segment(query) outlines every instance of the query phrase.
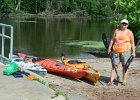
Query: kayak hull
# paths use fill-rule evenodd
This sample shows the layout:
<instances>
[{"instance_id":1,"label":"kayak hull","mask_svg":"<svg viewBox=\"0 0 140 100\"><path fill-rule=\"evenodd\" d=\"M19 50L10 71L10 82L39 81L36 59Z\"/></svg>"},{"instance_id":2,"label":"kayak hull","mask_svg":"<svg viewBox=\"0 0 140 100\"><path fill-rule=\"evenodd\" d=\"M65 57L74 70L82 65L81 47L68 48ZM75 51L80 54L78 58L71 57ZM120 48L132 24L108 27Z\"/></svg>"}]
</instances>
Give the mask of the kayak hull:
<instances>
[{"instance_id":1,"label":"kayak hull","mask_svg":"<svg viewBox=\"0 0 140 100\"><path fill-rule=\"evenodd\" d=\"M73 78L79 79L85 76L86 72L87 71L80 69L75 68L77 67L73 67L66 65L65 65L62 63L53 59L43 59L39 60L41 59L38 60L38 57L30 56L27 55L22 53L18 53L18 56L22 58L28 58L29 61L33 61L34 59L34 62L38 64L47 70L47 72L51 72L63 75L68 77Z\"/></svg>"},{"instance_id":2,"label":"kayak hull","mask_svg":"<svg viewBox=\"0 0 140 100\"><path fill-rule=\"evenodd\" d=\"M94 69L92 68L87 64L86 63L86 62L78 60L69 59L65 59L63 55L61 58L61 60L64 64L69 66L79 68L77 69L82 69L86 71L86 76L85 74L84 78L94 83L96 83L100 78L100 73Z\"/></svg>"},{"instance_id":3,"label":"kayak hull","mask_svg":"<svg viewBox=\"0 0 140 100\"><path fill-rule=\"evenodd\" d=\"M88 68L90 69L87 69L87 74L83 77L90 81L94 83L95 83L100 80L100 75L101 77L100 73L92 68Z\"/></svg>"},{"instance_id":4,"label":"kayak hull","mask_svg":"<svg viewBox=\"0 0 140 100\"><path fill-rule=\"evenodd\" d=\"M62 63L52 59L47 59L39 61L35 62L42 66L46 69L47 69L48 72L51 72L59 74L73 78L75 78L79 79L85 76L86 72L85 70L74 68L76 67L72 67L62 64Z\"/></svg>"}]
</instances>

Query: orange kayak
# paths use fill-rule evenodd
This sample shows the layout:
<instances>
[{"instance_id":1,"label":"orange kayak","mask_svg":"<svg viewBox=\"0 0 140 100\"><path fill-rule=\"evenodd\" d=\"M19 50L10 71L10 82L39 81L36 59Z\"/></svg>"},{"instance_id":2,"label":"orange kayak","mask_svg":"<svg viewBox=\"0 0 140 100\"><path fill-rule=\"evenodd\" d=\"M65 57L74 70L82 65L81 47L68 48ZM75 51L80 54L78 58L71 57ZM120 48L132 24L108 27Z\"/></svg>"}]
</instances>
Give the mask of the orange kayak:
<instances>
[{"instance_id":1,"label":"orange kayak","mask_svg":"<svg viewBox=\"0 0 140 100\"><path fill-rule=\"evenodd\" d=\"M75 67L79 69L84 69L86 71L86 75L83 77L85 78L91 81L91 82L96 83L100 78L100 73L93 68L89 66L86 62L79 60L69 59L64 57L64 55L61 56L61 61L66 65L73 67Z\"/></svg>"},{"instance_id":2,"label":"orange kayak","mask_svg":"<svg viewBox=\"0 0 140 100\"><path fill-rule=\"evenodd\" d=\"M51 72L63 75L71 78L75 78L79 79L85 76L86 72L85 70L81 69L77 69L76 67L72 67L67 65L65 65L62 63L53 59L46 59L42 60L38 60L34 63L37 63L47 70L49 72ZM37 58L37 57L29 56L25 54L19 53L18 52L18 56L22 58L29 58L29 60L29 61L33 61L32 60ZM28 57L32 57L30 58Z\"/></svg>"}]
</instances>

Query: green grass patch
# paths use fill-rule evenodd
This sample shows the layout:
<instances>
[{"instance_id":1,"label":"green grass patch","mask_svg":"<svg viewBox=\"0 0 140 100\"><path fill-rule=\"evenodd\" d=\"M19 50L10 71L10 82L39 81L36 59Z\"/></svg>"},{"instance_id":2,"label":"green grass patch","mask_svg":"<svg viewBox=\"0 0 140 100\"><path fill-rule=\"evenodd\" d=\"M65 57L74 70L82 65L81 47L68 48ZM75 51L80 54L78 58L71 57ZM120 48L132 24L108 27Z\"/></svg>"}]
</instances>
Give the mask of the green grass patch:
<instances>
[{"instance_id":1,"label":"green grass patch","mask_svg":"<svg viewBox=\"0 0 140 100\"><path fill-rule=\"evenodd\" d=\"M78 46L82 48L82 51L91 51L98 52L105 51L106 50L102 41L68 41L64 43L65 45L70 46Z\"/></svg>"},{"instance_id":2,"label":"green grass patch","mask_svg":"<svg viewBox=\"0 0 140 100\"><path fill-rule=\"evenodd\" d=\"M139 51L140 53L140 45L137 49L137 51Z\"/></svg>"},{"instance_id":3,"label":"green grass patch","mask_svg":"<svg viewBox=\"0 0 140 100\"><path fill-rule=\"evenodd\" d=\"M34 79L40 83L45 85L47 83L42 79L38 78Z\"/></svg>"},{"instance_id":4,"label":"green grass patch","mask_svg":"<svg viewBox=\"0 0 140 100\"><path fill-rule=\"evenodd\" d=\"M75 47L73 46L77 47L77 46L81 48L81 51L86 52L98 53L102 53L107 52L106 47L105 49L104 45L102 41L81 41L75 40L73 41L67 41L63 42L63 44L68 46L72 46ZM137 52L140 52L140 45L137 49Z\"/></svg>"},{"instance_id":5,"label":"green grass patch","mask_svg":"<svg viewBox=\"0 0 140 100\"><path fill-rule=\"evenodd\" d=\"M69 98L66 93L60 91L56 91L55 96L51 98L59 97L57 96L61 95L65 97L65 100L69 100Z\"/></svg>"}]
</instances>

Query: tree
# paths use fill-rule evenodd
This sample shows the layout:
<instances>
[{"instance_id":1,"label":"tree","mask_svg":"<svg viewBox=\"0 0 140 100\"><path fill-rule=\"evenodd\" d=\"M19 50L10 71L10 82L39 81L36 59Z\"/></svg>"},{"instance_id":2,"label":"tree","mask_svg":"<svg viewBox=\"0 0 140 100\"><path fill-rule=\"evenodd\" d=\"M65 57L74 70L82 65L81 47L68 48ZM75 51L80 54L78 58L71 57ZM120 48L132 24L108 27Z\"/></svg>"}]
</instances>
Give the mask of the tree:
<instances>
[{"instance_id":1,"label":"tree","mask_svg":"<svg viewBox=\"0 0 140 100\"><path fill-rule=\"evenodd\" d=\"M16 11L35 14L42 12L49 12L53 14L66 13L72 13L79 16L96 16L94 17L103 16L112 16L112 12L113 12L112 8L114 7L114 0L0 0L0 12L4 13L7 12L12 12Z\"/></svg>"},{"instance_id":2,"label":"tree","mask_svg":"<svg viewBox=\"0 0 140 100\"><path fill-rule=\"evenodd\" d=\"M22 0L18 0L17 2L16 11L20 11L21 1Z\"/></svg>"},{"instance_id":3,"label":"tree","mask_svg":"<svg viewBox=\"0 0 140 100\"><path fill-rule=\"evenodd\" d=\"M140 16L139 18L140 14L140 8L139 10L140 6L140 0L116 0L115 5L115 18L117 23L119 19L120 20L124 18L128 19L130 23L129 27L133 30L135 38L136 38L136 42L137 40L140 36Z\"/></svg>"},{"instance_id":4,"label":"tree","mask_svg":"<svg viewBox=\"0 0 140 100\"><path fill-rule=\"evenodd\" d=\"M22 0L21 5L21 7L20 7L23 12L25 12L34 14L37 13L35 14L45 11L46 7L46 0Z\"/></svg>"},{"instance_id":5,"label":"tree","mask_svg":"<svg viewBox=\"0 0 140 100\"><path fill-rule=\"evenodd\" d=\"M14 8L14 4L12 0L0 0L0 13L11 13L12 12Z\"/></svg>"}]
</instances>

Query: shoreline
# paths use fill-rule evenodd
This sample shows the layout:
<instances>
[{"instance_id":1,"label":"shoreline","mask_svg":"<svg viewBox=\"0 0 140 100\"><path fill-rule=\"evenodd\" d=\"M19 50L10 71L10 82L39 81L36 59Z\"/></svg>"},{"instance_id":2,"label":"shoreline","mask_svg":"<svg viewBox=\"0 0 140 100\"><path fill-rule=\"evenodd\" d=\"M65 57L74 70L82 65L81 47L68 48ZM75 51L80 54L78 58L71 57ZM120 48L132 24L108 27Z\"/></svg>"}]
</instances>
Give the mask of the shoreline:
<instances>
[{"instance_id":1,"label":"shoreline","mask_svg":"<svg viewBox=\"0 0 140 100\"><path fill-rule=\"evenodd\" d=\"M97 57L104 58L102 57L109 58L109 54L108 56L107 52L88 52L88 53ZM140 52L136 52L136 58L140 58Z\"/></svg>"},{"instance_id":2,"label":"shoreline","mask_svg":"<svg viewBox=\"0 0 140 100\"><path fill-rule=\"evenodd\" d=\"M41 13L37 14L23 13L12 13L8 14L4 13L2 14L1 14L0 18L2 18L9 17L7 18L15 17L19 17L23 18L30 17L45 18L69 18L67 19L72 18L79 18L90 19L99 20L112 19L113 17L100 16L96 17L94 16L96 15L92 16L93 15L85 16L77 16L77 15L72 13L68 13L54 14L44 14L46 13L39 14Z\"/></svg>"}]
</instances>

